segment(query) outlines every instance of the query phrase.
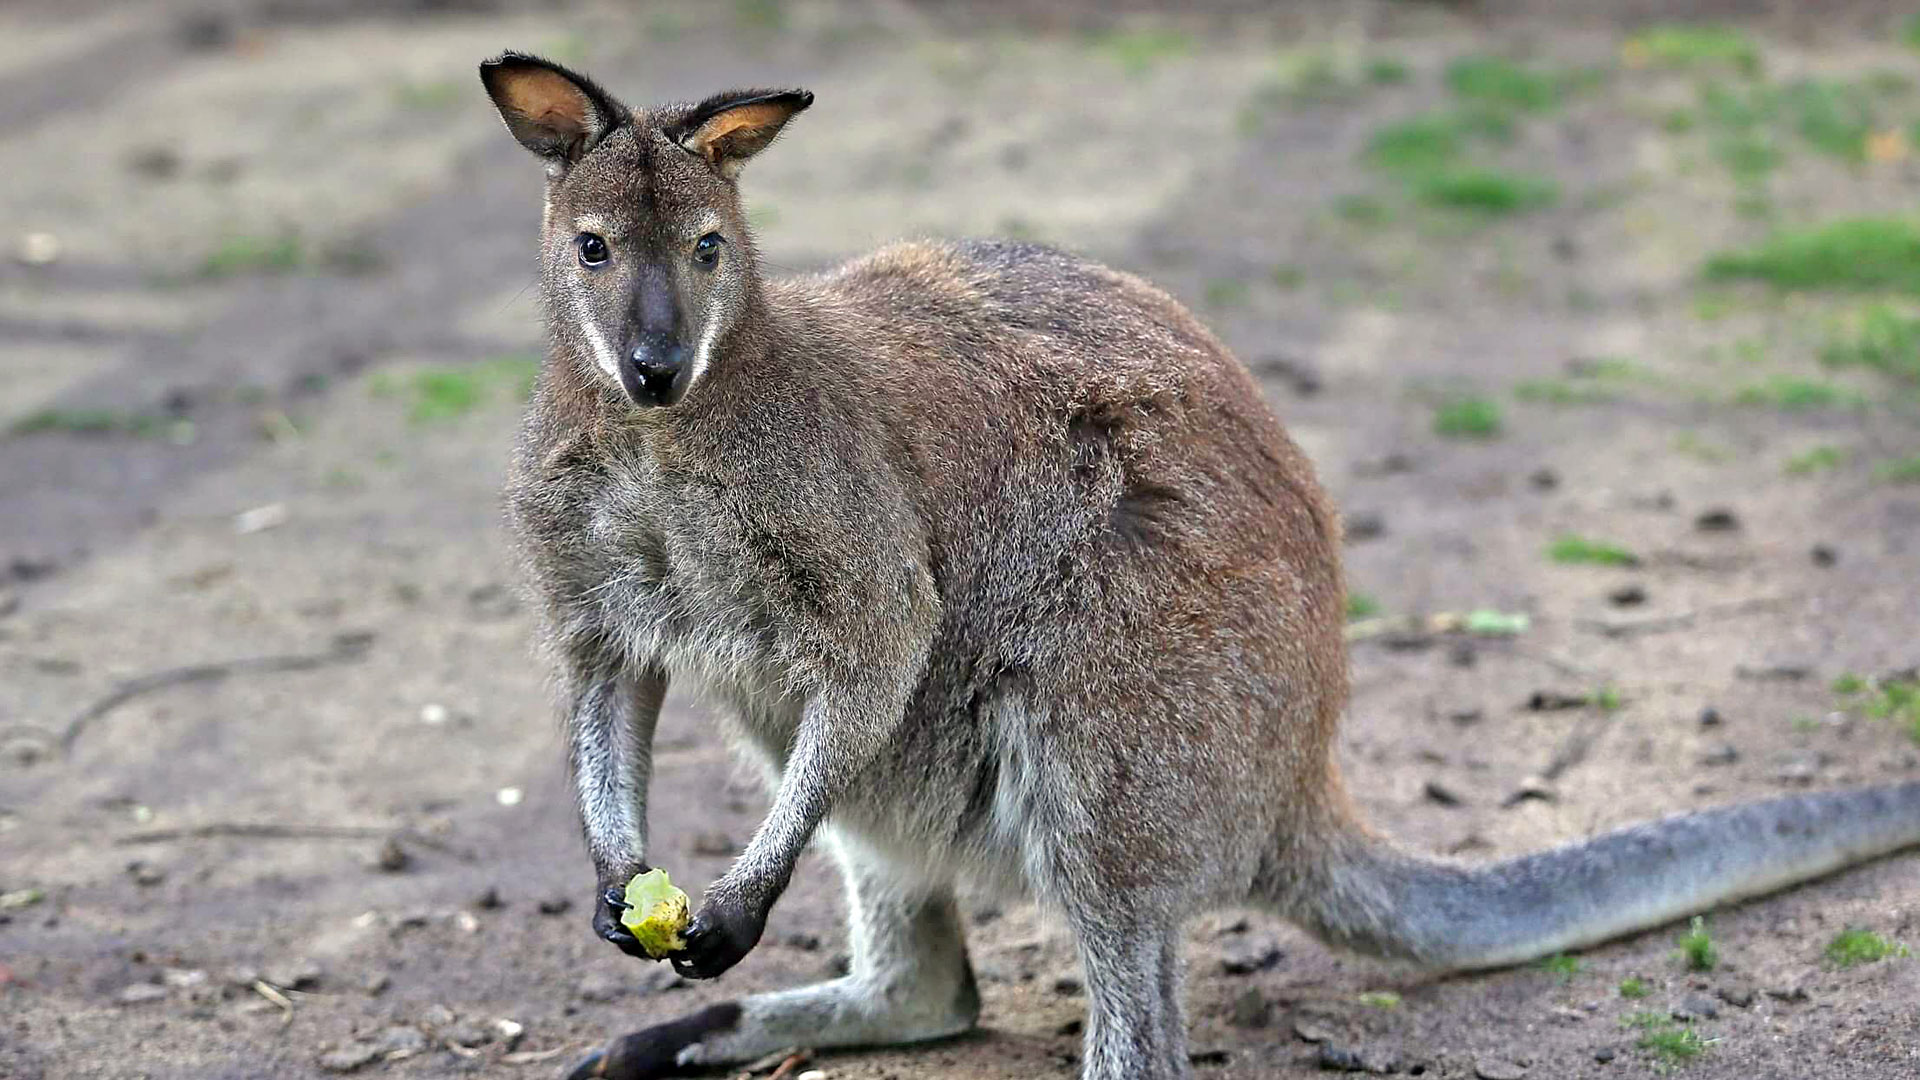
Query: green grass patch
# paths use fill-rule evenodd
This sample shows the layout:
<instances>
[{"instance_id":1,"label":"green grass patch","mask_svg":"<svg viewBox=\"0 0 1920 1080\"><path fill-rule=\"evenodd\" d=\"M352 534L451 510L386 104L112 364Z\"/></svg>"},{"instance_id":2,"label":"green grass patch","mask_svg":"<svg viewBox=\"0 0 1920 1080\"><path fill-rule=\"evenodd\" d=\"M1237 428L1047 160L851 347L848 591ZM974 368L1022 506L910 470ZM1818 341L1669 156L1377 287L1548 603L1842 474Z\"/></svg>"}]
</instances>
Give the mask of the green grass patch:
<instances>
[{"instance_id":1,"label":"green grass patch","mask_svg":"<svg viewBox=\"0 0 1920 1080\"><path fill-rule=\"evenodd\" d=\"M1540 969L1552 975L1563 983L1569 983L1583 970L1583 963L1578 957L1562 953L1543 958L1537 963Z\"/></svg>"},{"instance_id":2,"label":"green grass patch","mask_svg":"<svg viewBox=\"0 0 1920 1080\"><path fill-rule=\"evenodd\" d=\"M1890 460L1877 467L1876 476L1883 480L1900 484L1920 483L1920 453L1902 458Z\"/></svg>"},{"instance_id":3,"label":"green grass patch","mask_svg":"<svg viewBox=\"0 0 1920 1080\"><path fill-rule=\"evenodd\" d=\"M1368 164L1392 172L1418 175L1453 165L1464 155L1474 139L1504 142L1513 139L1514 126L1510 117L1503 112L1484 108L1464 108L1428 112L1382 126L1370 137L1364 156Z\"/></svg>"},{"instance_id":4,"label":"green grass patch","mask_svg":"<svg viewBox=\"0 0 1920 1080\"><path fill-rule=\"evenodd\" d=\"M1501 409L1496 402L1482 397L1466 396L1444 401L1436 409L1434 427L1435 433L1448 438L1481 439L1495 438L1501 433L1503 422Z\"/></svg>"},{"instance_id":5,"label":"green grass patch","mask_svg":"<svg viewBox=\"0 0 1920 1080\"><path fill-rule=\"evenodd\" d=\"M1843 699L1843 705L1873 719L1890 721L1904 725L1910 736L1920 742L1920 678L1910 674L1881 679L1867 679L1848 673L1834 680L1833 691Z\"/></svg>"},{"instance_id":6,"label":"green grass patch","mask_svg":"<svg viewBox=\"0 0 1920 1080\"><path fill-rule=\"evenodd\" d=\"M1635 566L1640 562L1638 556L1628 549L1611 543L1573 534L1564 534L1552 540L1547 549L1547 557L1553 562L1566 565Z\"/></svg>"},{"instance_id":7,"label":"green grass patch","mask_svg":"<svg viewBox=\"0 0 1920 1080\"><path fill-rule=\"evenodd\" d=\"M1383 609L1379 601L1371 595L1360 592L1349 592L1346 602L1346 614L1348 621L1357 621L1379 615Z\"/></svg>"},{"instance_id":8,"label":"green grass patch","mask_svg":"<svg viewBox=\"0 0 1920 1080\"><path fill-rule=\"evenodd\" d=\"M1250 290L1246 282L1235 278L1215 278L1207 281L1203 288L1203 296L1207 306L1215 308L1229 308L1243 306L1249 298Z\"/></svg>"},{"instance_id":9,"label":"green grass patch","mask_svg":"<svg viewBox=\"0 0 1920 1080\"><path fill-rule=\"evenodd\" d=\"M1781 106L1791 126L1809 144L1821 152L1848 161L1865 160L1867 139L1875 125L1874 105L1871 93L1863 86L1834 80L1804 79L1789 84L1781 90Z\"/></svg>"},{"instance_id":10,"label":"green grass patch","mask_svg":"<svg viewBox=\"0 0 1920 1080\"><path fill-rule=\"evenodd\" d=\"M1392 221L1393 211L1384 201L1375 196L1364 194L1352 194L1339 197L1334 204L1333 211L1341 220L1357 226L1369 228L1380 226Z\"/></svg>"},{"instance_id":11,"label":"green grass patch","mask_svg":"<svg viewBox=\"0 0 1920 1080\"><path fill-rule=\"evenodd\" d=\"M405 109L423 111L444 111L462 104L467 98L467 89L464 83L451 80L403 83L395 87L394 96L396 104Z\"/></svg>"},{"instance_id":12,"label":"green grass patch","mask_svg":"<svg viewBox=\"0 0 1920 1080\"><path fill-rule=\"evenodd\" d=\"M1644 979L1634 976L1622 980L1618 985L1617 990L1620 997L1631 1000L1643 999L1651 995L1652 989Z\"/></svg>"},{"instance_id":13,"label":"green grass patch","mask_svg":"<svg viewBox=\"0 0 1920 1080\"><path fill-rule=\"evenodd\" d=\"M1920 49L1920 14L1913 14L1903 21L1899 33L1900 40L1909 47Z\"/></svg>"},{"instance_id":14,"label":"green grass patch","mask_svg":"<svg viewBox=\"0 0 1920 1080\"><path fill-rule=\"evenodd\" d=\"M1920 318L1908 315L1888 305L1876 304L1861 311L1848 327L1823 347L1820 355L1823 362L1834 367L1867 367L1908 383L1920 384Z\"/></svg>"},{"instance_id":15,"label":"green grass patch","mask_svg":"<svg viewBox=\"0 0 1920 1080\"><path fill-rule=\"evenodd\" d=\"M1848 968L1889 958L1904 958L1911 955L1909 949L1902 943L1884 938L1870 930L1850 927L1838 934L1826 947L1824 954L1828 961L1841 968Z\"/></svg>"},{"instance_id":16,"label":"green grass patch","mask_svg":"<svg viewBox=\"0 0 1920 1080\"><path fill-rule=\"evenodd\" d=\"M1401 85L1411 80L1412 68L1403 61L1394 58L1376 57L1370 59L1365 63L1363 73L1366 81L1374 85Z\"/></svg>"},{"instance_id":17,"label":"green grass patch","mask_svg":"<svg viewBox=\"0 0 1920 1080\"><path fill-rule=\"evenodd\" d=\"M736 20L741 27L754 31L769 32L781 30L787 25L787 14L779 0L735 0L733 7Z\"/></svg>"},{"instance_id":18,"label":"green grass patch","mask_svg":"<svg viewBox=\"0 0 1920 1080\"><path fill-rule=\"evenodd\" d=\"M1788 411L1802 411L1833 408L1857 408L1865 404L1865 399L1858 393L1827 381L1796 376L1778 375L1738 388L1732 396L1732 401L1738 405L1767 407Z\"/></svg>"},{"instance_id":19,"label":"green grass patch","mask_svg":"<svg viewBox=\"0 0 1920 1080\"><path fill-rule=\"evenodd\" d=\"M1471 56L1458 59L1447 65L1444 78L1447 88L1460 98L1523 111L1538 111L1552 108L1562 101L1566 88L1566 80L1558 76L1499 57Z\"/></svg>"},{"instance_id":20,"label":"green grass patch","mask_svg":"<svg viewBox=\"0 0 1920 1080\"><path fill-rule=\"evenodd\" d=\"M145 438L156 438L169 434L174 422L158 415L101 409L46 408L26 415L13 422L9 430L13 435L29 435L53 433L97 437L122 436Z\"/></svg>"},{"instance_id":21,"label":"green grass patch","mask_svg":"<svg viewBox=\"0 0 1920 1080\"><path fill-rule=\"evenodd\" d=\"M230 237L220 242L201 262L198 274L203 278L214 279L250 274L285 273L300 269L306 262L305 250L297 234L289 232L274 236L243 235Z\"/></svg>"},{"instance_id":22,"label":"green grass patch","mask_svg":"<svg viewBox=\"0 0 1920 1080\"><path fill-rule=\"evenodd\" d=\"M1781 231L1752 249L1715 256L1705 266L1705 276L1711 280L1755 280L1783 290L1891 290L1920 294L1920 224L1900 218L1853 218L1803 229Z\"/></svg>"},{"instance_id":23,"label":"green grass patch","mask_svg":"<svg viewBox=\"0 0 1920 1080\"><path fill-rule=\"evenodd\" d=\"M457 419L509 394L516 400L524 400L530 395L539 364L537 359L523 356L492 358L469 365L421 368L399 373L381 372L372 377L369 388L378 396L398 396L406 399L409 419L417 424Z\"/></svg>"},{"instance_id":24,"label":"green grass patch","mask_svg":"<svg viewBox=\"0 0 1920 1080\"><path fill-rule=\"evenodd\" d=\"M1403 1001L1400 994L1390 991L1374 991L1362 993L1356 996L1356 1001L1365 1006L1378 1009L1387 1010L1398 1008Z\"/></svg>"},{"instance_id":25,"label":"green grass patch","mask_svg":"<svg viewBox=\"0 0 1920 1080\"><path fill-rule=\"evenodd\" d=\"M1839 447L1829 446L1819 446L1787 459L1783 467L1784 472L1791 476L1807 476L1837 468L1847 461L1847 452Z\"/></svg>"},{"instance_id":26,"label":"green grass patch","mask_svg":"<svg viewBox=\"0 0 1920 1080\"><path fill-rule=\"evenodd\" d=\"M1677 434L1673 441L1673 449L1678 453L1709 464L1722 464L1731 459L1731 453L1726 449L1705 439L1696 432L1687 431Z\"/></svg>"},{"instance_id":27,"label":"green grass patch","mask_svg":"<svg viewBox=\"0 0 1920 1080\"><path fill-rule=\"evenodd\" d=\"M1700 24L1669 24L1650 27L1633 36L1626 45L1627 54L1643 57L1647 63L1670 68L1692 68L1720 65L1728 66L1748 75L1760 69L1760 52L1754 41L1742 31L1730 27Z\"/></svg>"},{"instance_id":28,"label":"green grass patch","mask_svg":"<svg viewBox=\"0 0 1920 1080\"><path fill-rule=\"evenodd\" d=\"M1710 971L1718 964L1719 954L1702 916L1695 916L1691 919L1688 930L1677 940L1678 948L1676 954L1684 963L1688 970L1699 971Z\"/></svg>"},{"instance_id":29,"label":"green grass patch","mask_svg":"<svg viewBox=\"0 0 1920 1080\"><path fill-rule=\"evenodd\" d=\"M1612 687L1603 686L1596 690L1592 699L1595 706L1605 713L1617 712L1623 705L1623 699L1618 690Z\"/></svg>"},{"instance_id":30,"label":"green grass patch","mask_svg":"<svg viewBox=\"0 0 1920 1080\"><path fill-rule=\"evenodd\" d=\"M1632 1025L1643 1031L1635 1046L1647 1051L1666 1065L1676 1065L1689 1061L1703 1053L1711 1043L1691 1028L1680 1026L1671 1020L1653 1013L1636 1014Z\"/></svg>"},{"instance_id":31,"label":"green grass patch","mask_svg":"<svg viewBox=\"0 0 1920 1080\"><path fill-rule=\"evenodd\" d=\"M1138 78L1147 76L1163 63L1190 55L1197 45L1191 35L1171 28L1143 28L1130 30L1117 30L1097 35L1092 42L1095 50L1117 64L1130 76Z\"/></svg>"},{"instance_id":32,"label":"green grass patch","mask_svg":"<svg viewBox=\"0 0 1920 1080\"><path fill-rule=\"evenodd\" d=\"M1416 197L1428 205L1465 211L1488 216L1499 216L1550 206L1558 200L1559 192L1556 183L1542 177L1487 168L1469 168L1439 172L1422 178L1415 185Z\"/></svg>"},{"instance_id":33,"label":"green grass patch","mask_svg":"<svg viewBox=\"0 0 1920 1080\"><path fill-rule=\"evenodd\" d=\"M1618 392L1610 386L1568 379L1523 380L1514 387L1514 395L1520 401L1563 406L1604 404L1618 399Z\"/></svg>"},{"instance_id":34,"label":"green grass patch","mask_svg":"<svg viewBox=\"0 0 1920 1080\"><path fill-rule=\"evenodd\" d=\"M1722 136L1714 141L1712 151L1715 157L1739 183L1749 185L1760 183L1782 164L1784 157L1770 134L1763 131L1744 131Z\"/></svg>"}]
</instances>

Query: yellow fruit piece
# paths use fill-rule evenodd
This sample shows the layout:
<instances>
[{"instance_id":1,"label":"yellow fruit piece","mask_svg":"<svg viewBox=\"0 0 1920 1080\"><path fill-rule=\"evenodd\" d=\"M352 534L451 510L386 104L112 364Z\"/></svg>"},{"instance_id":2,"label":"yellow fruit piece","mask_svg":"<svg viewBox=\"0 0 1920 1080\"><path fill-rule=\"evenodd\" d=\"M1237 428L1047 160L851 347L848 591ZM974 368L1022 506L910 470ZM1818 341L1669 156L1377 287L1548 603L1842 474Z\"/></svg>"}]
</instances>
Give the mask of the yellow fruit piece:
<instances>
[{"instance_id":1,"label":"yellow fruit piece","mask_svg":"<svg viewBox=\"0 0 1920 1080\"><path fill-rule=\"evenodd\" d=\"M689 923L689 904L687 894L672 885L665 869L654 869L634 876L627 884L624 897L627 909L621 913L620 921L632 934L649 957L658 960L685 948L685 942L681 935Z\"/></svg>"}]
</instances>

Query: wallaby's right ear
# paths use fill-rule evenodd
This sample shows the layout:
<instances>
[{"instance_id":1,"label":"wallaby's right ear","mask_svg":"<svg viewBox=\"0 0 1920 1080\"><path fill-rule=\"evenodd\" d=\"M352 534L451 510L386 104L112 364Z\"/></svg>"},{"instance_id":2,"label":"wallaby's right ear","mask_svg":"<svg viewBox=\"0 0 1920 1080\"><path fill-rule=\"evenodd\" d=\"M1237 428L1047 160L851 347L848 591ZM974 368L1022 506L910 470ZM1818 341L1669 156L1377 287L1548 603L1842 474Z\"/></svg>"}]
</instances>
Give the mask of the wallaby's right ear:
<instances>
[{"instance_id":1,"label":"wallaby's right ear","mask_svg":"<svg viewBox=\"0 0 1920 1080\"><path fill-rule=\"evenodd\" d=\"M480 78L511 133L523 146L562 168L579 160L612 130L629 119L628 110L585 77L544 59L521 53L507 52L480 64Z\"/></svg>"}]
</instances>

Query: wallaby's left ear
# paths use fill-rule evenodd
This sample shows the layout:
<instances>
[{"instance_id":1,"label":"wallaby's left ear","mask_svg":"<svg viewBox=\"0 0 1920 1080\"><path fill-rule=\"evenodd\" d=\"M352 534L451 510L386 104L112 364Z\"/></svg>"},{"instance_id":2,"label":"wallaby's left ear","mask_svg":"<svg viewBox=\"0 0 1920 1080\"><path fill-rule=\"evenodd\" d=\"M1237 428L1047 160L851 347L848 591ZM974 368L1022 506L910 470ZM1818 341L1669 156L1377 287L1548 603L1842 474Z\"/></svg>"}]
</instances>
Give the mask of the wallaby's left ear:
<instances>
[{"instance_id":1,"label":"wallaby's left ear","mask_svg":"<svg viewBox=\"0 0 1920 1080\"><path fill-rule=\"evenodd\" d=\"M770 144L789 120L812 104L815 95L805 90L774 91L757 89L722 92L692 107L684 116L665 128L666 135L684 148L708 161L722 175L730 179L736 176L744 162Z\"/></svg>"},{"instance_id":2,"label":"wallaby's left ear","mask_svg":"<svg viewBox=\"0 0 1920 1080\"><path fill-rule=\"evenodd\" d=\"M581 158L630 115L627 109L587 78L550 61L526 54L507 52L480 65L480 78L511 133L527 148L563 169Z\"/></svg>"}]
</instances>

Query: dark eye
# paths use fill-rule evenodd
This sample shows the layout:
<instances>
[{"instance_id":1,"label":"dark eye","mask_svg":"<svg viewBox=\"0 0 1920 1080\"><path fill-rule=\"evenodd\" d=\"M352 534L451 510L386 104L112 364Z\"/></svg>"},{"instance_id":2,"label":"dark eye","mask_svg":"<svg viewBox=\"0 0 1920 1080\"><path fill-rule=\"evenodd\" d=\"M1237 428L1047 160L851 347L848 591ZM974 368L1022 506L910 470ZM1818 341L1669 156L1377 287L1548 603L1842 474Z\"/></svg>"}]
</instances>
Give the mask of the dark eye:
<instances>
[{"instance_id":1,"label":"dark eye","mask_svg":"<svg viewBox=\"0 0 1920 1080\"><path fill-rule=\"evenodd\" d=\"M609 259L609 248L604 238L592 233L582 233L576 239L579 260L582 266L591 269L596 269L604 265Z\"/></svg>"},{"instance_id":2,"label":"dark eye","mask_svg":"<svg viewBox=\"0 0 1920 1080\"><path fill-rule=\"evenodd\" d=\"M704 268L711 268L717 264L721 245L725 241L716 233L709 233L699 239L694 248L693 256L696 263Z\"/></svg>"}]
</instances>

